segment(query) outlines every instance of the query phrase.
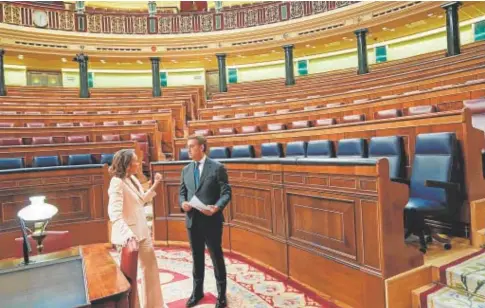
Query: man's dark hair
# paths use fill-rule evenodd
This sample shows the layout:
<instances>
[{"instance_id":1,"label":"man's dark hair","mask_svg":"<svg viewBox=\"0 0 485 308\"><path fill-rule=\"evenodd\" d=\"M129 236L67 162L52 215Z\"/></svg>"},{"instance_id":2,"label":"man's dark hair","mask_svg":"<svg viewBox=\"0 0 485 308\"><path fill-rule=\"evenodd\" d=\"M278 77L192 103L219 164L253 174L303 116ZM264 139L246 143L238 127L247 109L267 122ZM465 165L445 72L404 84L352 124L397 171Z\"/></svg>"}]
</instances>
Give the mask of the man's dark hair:
<instances>
[{"instance_id":1,"label":"man's dark hair","mask_svg":"<svg viewBox=\"0 0 485 308\"><path fill-rule=\"evenodd\" d=\"M200 135L193 135L188 137L188 140L197 140L197 141L199 145L203 145L203 151L205 154L207 147L207 141L205 137Z\"/></svg>"}]
</instances>

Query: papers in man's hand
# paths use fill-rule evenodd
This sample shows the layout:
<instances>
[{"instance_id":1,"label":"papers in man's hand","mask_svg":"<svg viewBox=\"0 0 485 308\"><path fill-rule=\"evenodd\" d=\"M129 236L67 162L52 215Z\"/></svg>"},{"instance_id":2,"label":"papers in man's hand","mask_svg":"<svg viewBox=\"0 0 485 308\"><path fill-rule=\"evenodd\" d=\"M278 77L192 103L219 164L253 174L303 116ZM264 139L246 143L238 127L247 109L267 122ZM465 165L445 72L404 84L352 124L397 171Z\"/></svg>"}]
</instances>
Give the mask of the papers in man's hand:
<instances>
[{"instance_id":1,"label":"papers in man's hand","mask_svg":"<svg viewBox=\"0 0 485 308\"><path fill-rule=\"evenodd\" d=\"M201 210L210 210L210 207L201 202L199 198L198 200L198 197L194 195L190 201L189 202L192 207L200 211Z\"/></svg>"}]
</instances>

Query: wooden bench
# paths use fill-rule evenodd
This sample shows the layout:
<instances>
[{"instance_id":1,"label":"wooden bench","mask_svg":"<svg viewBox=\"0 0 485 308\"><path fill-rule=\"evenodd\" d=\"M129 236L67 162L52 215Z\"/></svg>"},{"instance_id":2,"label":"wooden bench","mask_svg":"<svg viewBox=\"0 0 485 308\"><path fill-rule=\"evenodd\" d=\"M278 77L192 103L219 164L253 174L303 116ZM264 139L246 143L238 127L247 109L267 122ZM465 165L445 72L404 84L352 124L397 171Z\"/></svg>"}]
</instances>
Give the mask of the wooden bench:
<instances>
[{"instance_id":1,"label":"wooden bench","mask_svg":"<svg viewBox=\"0 0 485 308\"><path fill-rule=\"evenodd\" d=\"M409 188L405 185L393 182L389 178L389 166L387 160L369 160L360 162L339 160L308 161L304 166L287 159L283 163L276 159L256 162L224 160L232 190L232 200L224 211L226 225L223 235L223 247L256 260L299 282L312 286L319 291L353 307L385 307L384 279L422 265L424 256L414 247L406 246L404 242L403 211L409 197ZM173 242L187 241L184 218L177 203L181 170L188 162L161 162L152 164L152 172L160 172L163 178L154 201L154 236L156 241ZM344 293L341 286L346 286Z\"/></svg>"}]
</instances>

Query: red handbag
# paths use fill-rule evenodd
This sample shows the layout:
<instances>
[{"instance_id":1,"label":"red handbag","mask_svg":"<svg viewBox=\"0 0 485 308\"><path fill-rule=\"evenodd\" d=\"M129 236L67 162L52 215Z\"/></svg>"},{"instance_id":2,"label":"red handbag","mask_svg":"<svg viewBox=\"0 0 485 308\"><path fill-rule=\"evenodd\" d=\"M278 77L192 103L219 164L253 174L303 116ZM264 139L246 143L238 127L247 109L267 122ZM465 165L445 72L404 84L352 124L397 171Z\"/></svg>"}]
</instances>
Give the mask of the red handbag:
<instances>
[{"instance_id":1,"label":"red handbag","mask_svg":"<svg viewBox=\"0 0 485 308\"><path fill-rule=\"evenodd\" d=\"M129 241L126 246L122 247L121 252L120 268L130 283L131 287L131 290L129 298L129 307L132 308L139 307L136 304L138 301L137 274L138 264L138 250L134 241Z\"/></svg>"}]
</instances>

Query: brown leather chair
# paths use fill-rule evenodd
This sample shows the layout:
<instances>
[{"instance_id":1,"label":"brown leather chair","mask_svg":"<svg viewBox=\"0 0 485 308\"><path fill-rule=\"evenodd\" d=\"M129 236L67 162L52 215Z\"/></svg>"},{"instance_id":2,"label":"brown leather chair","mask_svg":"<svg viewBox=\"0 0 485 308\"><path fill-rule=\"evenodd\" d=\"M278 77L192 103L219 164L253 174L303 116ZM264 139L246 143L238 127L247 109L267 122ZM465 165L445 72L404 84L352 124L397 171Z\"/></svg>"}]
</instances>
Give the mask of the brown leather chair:
<instances>
[{"instance_id":1,"label":"brown leather chair","mask_svg":"<svg viewBox=\"0 0 485 308\"><path fill-rule=\"evenodd\" d=\"M23 145L22 138L0 138L0 146L10 146Z\"/></svg>"},{"instance_id":2,"label":"brown leather chair","mask_svg":"<svg viewBox=\"0 0 485 308\"><path fill-rule=\"evenodd\" d=\"M39 137L33 137L32 140L32 144L35 145L50 144L54 144L54 142L53 137L46 137L43 136Z\"/></svg>"},{"instance_id":3,"label":"brown leather chair","mask_svg":"<svg viewBox=\"0 0 485 308\"><path fill-rule=\"evenodd\" d=\"M9 123L3 122L1 123L0 124L0 128L10 128L14 127L14 123Z\"/></svg>"},{"instance_id":4,"label":"brown leather chair","mask_svg":"<svg viewBox=\"0 0 485 308\"><path fill-rule=\"evenodd\" d=\"M102 136L102 141L105 142L112 142L119 141L121 140L120 135L102 135L101 138Z\"/></svg>"},{"instance_id":5,"label":"brown leather chair","mask_svg":"<svg viewBox=\"0 0 485 308\"><path fill-rule=\"evenodd\" d=\"M85 143L89 142L88 136L68 136L67 139L67 143Z\"/></svg>"}]
</instances>

